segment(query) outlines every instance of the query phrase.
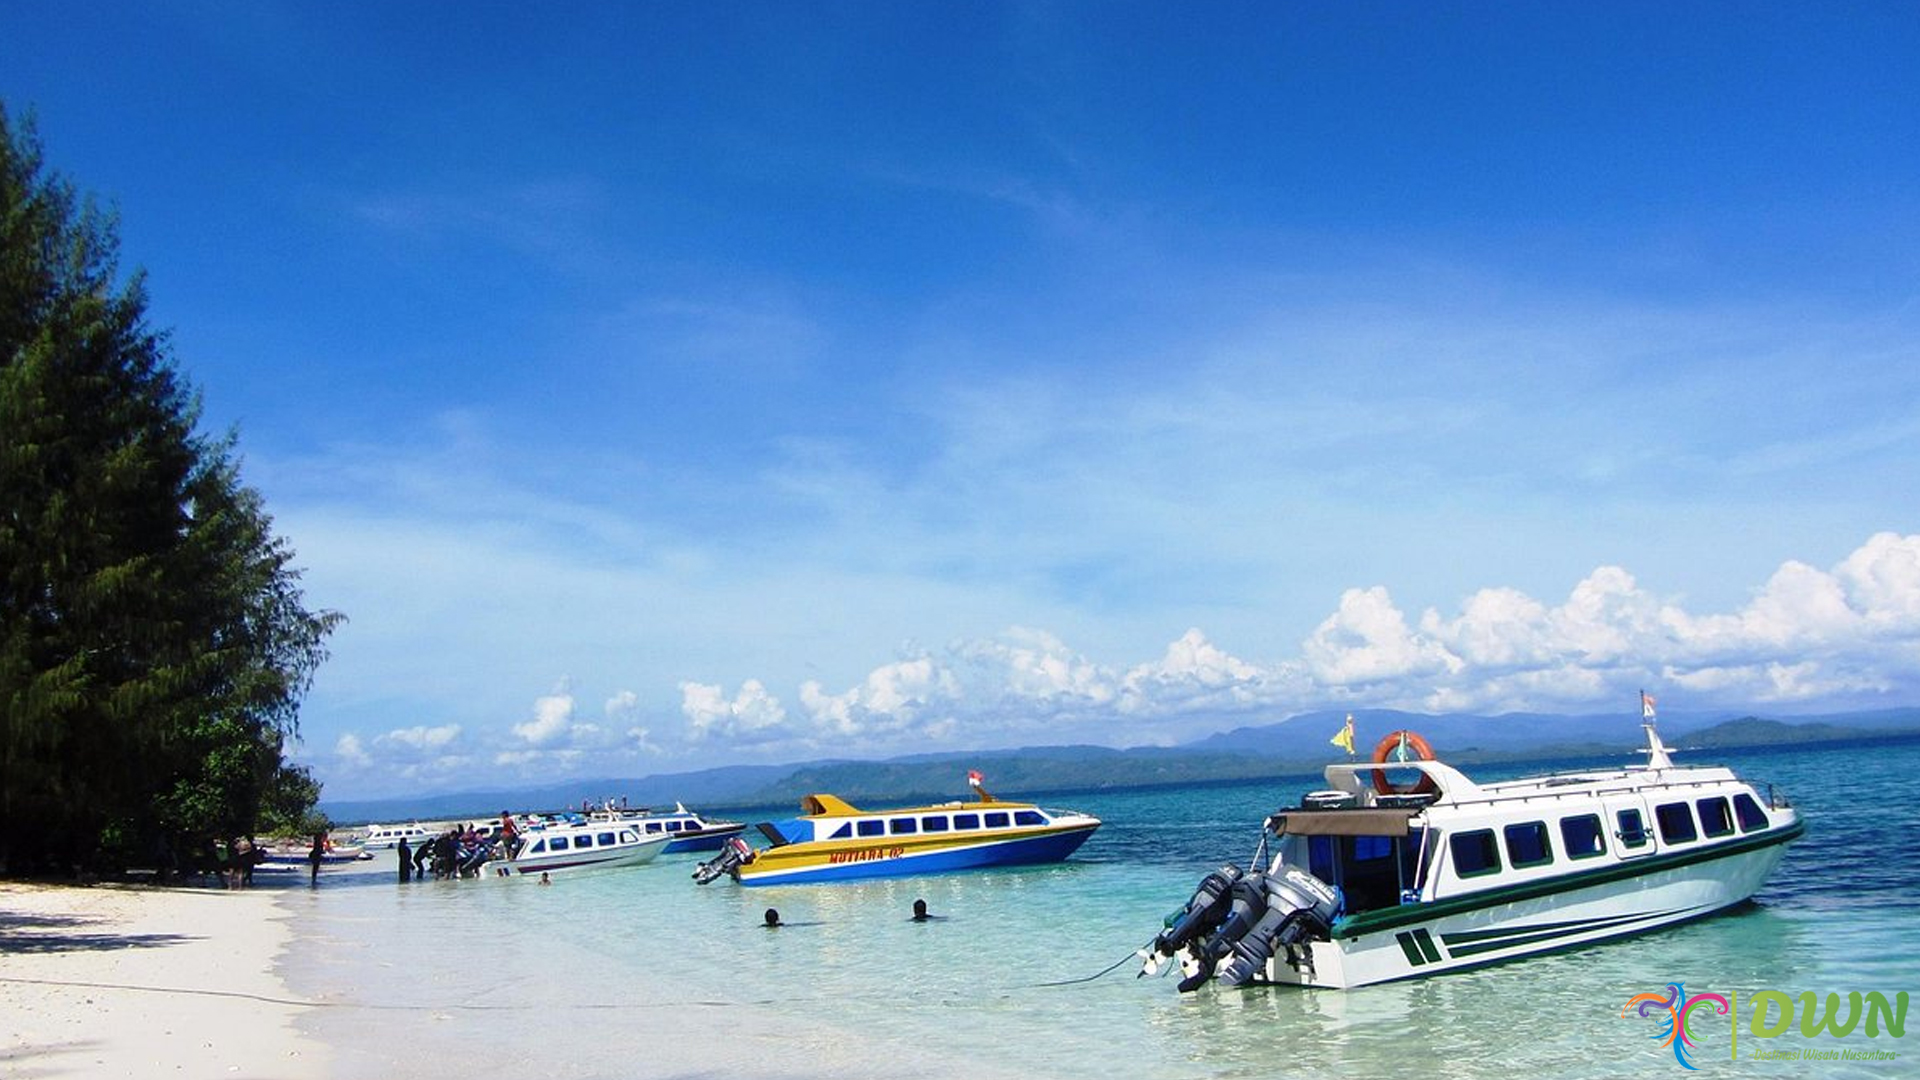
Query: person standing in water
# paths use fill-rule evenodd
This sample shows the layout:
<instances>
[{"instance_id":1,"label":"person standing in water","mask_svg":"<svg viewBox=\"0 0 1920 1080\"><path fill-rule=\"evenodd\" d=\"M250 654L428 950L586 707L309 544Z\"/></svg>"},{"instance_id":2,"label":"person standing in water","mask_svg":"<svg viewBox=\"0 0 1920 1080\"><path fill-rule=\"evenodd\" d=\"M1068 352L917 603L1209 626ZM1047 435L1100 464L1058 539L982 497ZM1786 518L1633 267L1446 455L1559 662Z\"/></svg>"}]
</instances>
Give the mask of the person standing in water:
<instances>
[{"instance_id":1,"label":"person standing in water","mask_svg":"<svg viewBox=\"0 0 1920 1080\"><path fill-rule=\"evenodd\" d=\"M312 845L308 857L310 865L310 886L317 887L317 878L326 848L327 834L323 831L314 832Z\"/></svg>"}]
</instances>

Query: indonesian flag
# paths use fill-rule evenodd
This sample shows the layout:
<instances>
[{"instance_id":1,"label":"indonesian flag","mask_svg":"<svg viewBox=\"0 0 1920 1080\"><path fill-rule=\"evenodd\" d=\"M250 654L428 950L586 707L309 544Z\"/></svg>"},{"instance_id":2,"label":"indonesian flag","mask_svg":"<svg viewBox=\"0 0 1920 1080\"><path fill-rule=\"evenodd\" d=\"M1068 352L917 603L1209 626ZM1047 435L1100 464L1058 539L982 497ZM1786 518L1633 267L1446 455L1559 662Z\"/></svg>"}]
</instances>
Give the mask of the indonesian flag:
<instances>
[{"instance_id":1,"label":"indonesian flag","mask_svg":"<svg viewBox=\"0 0 1920 1080\"><path fill-rule=\"evenodd\" d=\"M969 770L967 774L967 779L969 783L973 788L978 789L982 787L984 778L981 773L976 770Z\"/></svg>"},{"instance_id":2,"label":"indonesian flag","mask_svg":"<svg viewBox=\"0 0 1920 1080\"><path fill-rule=\"evenodd\" d=\"M1651 720L1656 718L1655 699L1643 690L1640 694L1643 719Z\"/></svg>"}]
</instances>

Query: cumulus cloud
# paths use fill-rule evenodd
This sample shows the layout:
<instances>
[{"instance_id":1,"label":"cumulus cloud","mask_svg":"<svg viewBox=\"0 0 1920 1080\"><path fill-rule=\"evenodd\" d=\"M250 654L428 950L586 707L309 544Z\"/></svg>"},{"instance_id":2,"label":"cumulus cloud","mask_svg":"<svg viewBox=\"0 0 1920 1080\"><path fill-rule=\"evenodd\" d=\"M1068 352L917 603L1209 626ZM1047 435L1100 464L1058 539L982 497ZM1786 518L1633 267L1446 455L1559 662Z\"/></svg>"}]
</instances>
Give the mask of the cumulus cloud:
<instances>
[{"instance_id":1,"label":"cumulus cloud","mask_svg":"<svg viewBox=\"0 0 1920 1080\"><path fill-rule=\"evenodd\" d=\"M335 745L335 754L345 762L356 767L365 767L372 764L372 759L365 750L361 740L356 734L350 732L340 736Z\"/></svg>"},{"instance_id":2,"label":"cumulus cloud","mask_svg":"<svg viewBox=\"0 0 1920 1080\"><path fill-rule=\"evenodd\" d=\"M737 695L729 701L721 686L690 682L681 682L682 711L689 721L689 737L696 741L711 737L732 738L750 741L766 737L782 728L786 719L786 712L778 699L769 694L760 680L748 679L741 686Z\"/></svg>"},{"instance_id":3,"label":"cumulus cloud","mask_svg":"<svg viewBox=\"0 0 1920 1080\"><path fill-rule=\"evenodd\" d=\"M552 693L535 700L533 720L512 727L513 734L535 747L548 745L568 733L573 723L575 703L569 684L564 682Z\"/></svg>"},{"instance_id":4,"label":"cumulus cloud","mask_svg":"<svg viewBox=\"0 0 1920 1080\"><path fill-rule=\"evenodd\" d=\"M438 750L450 744L461 732L460 724L447 724L433 727L418 726L390 731L378 737L376 742L387 744L399 744L417 750Z\"/></svg>"},{"instance_id":5,"label":"cumulus cloud","mask_svg":"<svg viewBox=\"0 0 1920 1080\"><path fill-rule=\"evenodd\" d=\"M1830 702L1849 704L1920 686L1920 536L1876 535L1830 572L1794 560L1783 564L1741 609L1729 613L1692 614L1673 598L1652 594L1621 566L1597 567L1554 604L1501 585L1467 595L1456 613L1402 611L1385 586L1353 587L1302 643L1298 659L1249 659L1232 655L1195 627L1170 643L1159 658L1119 671L1088 659L1052 633L1026 628L888 662L840 693L809 680L798 698L820 741L876 746L888 739L1059 734L1061 725L1096 720L1135 726L1112 731L1121 740L1185 718L1200 724L1233 714L1277 717L1337 702L1435 711L1603 708L1643 686L1666 685L1724 706ZM696 725L710 732L739 708L712 686L688 697L687 711L718 718Z\"/></svg>"}]
</instances>

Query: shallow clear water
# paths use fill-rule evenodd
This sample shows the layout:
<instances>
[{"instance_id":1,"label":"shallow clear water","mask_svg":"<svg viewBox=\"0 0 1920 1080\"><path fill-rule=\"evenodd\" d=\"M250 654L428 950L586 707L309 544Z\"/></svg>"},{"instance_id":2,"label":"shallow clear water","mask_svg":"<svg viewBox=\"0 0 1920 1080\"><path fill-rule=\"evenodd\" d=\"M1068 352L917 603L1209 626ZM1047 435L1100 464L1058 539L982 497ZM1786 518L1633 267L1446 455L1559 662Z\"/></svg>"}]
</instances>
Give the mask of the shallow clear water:
<instances>
[{"instance_id":1,"label":"shallow clear water","mask_svg":"<svg viewBox=\"0 0 1920 1080\"><path fill-rule=\"evenodd\" d=\"M339 1005L311 1012L306 1026L340 1049L340 1075L581 1076L921 1076L1107 1078L1395 1076L1438 1069L1447 1077L1647 1075L1679 1066L1650 1039L1651 1023L1620 1018L1628 997L1681 981L1689 991L1920 991L1920 740L1886 747L1717 754L1715 759L1787 791L1810 824L1752 906L1687 927L1478 971L1355 991L1221 990L1178 995L1173 979L1135 980L1133 965L1081 982L1142 946L1218 862L1246 862L1264 815L1319 784L1318 778L1040 799L1100 815L1107 823L1071 861L1056 866L828 886L694 886L692 857L666 857L647 867L558 878L550 888L517 879L399 885L386 874L338 875L314 892L290 892L302 938L282 964L293 991ZM1700 1072L1890 1077L1915 1074L1920 1044L1894 1062L1732 1060L1726 1019L1701 1026ZM1778 1038L1764 1048L1902 1049L1905 1038ZM907 918L917 897L943 918L918 925ZM1544 769L1471 769L1483 781ZM759 925L768 906L791 925L771 932ZM1739 1054L1762 1048L1741 1025Z\"/></svg>"}]
</instances>

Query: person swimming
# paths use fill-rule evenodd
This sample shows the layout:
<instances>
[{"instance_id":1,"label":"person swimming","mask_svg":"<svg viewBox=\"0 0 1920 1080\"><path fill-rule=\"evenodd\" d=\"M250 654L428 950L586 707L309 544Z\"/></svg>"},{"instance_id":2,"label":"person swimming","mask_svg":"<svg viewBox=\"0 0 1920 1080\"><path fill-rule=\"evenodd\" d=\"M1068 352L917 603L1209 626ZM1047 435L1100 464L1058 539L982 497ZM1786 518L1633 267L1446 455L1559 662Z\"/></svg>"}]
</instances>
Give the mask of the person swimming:
<instances>
[{"instance_id":1,"label":"person swimming","mask_svg":"<svg viewBox=\"0 0 1920 1080\"><path fill-rule=\"evenodd\" d=\"M773 908L767 908L764 914L764 924L766 928L771 929L778 928L783 925L780 919L779 911Z\"/></svg>"},{"instance_id":2,"label":"person swimming","mask_svg":"<svg viewBox=\"0 0 1920 1080\"><path fill-rule=\"evenodd\" d=\"M913 903L913 910L912 921L919 922L931 921L941 917L929 913L926 901L922 899L916 899Z\"/></svg>"}]
</instances>

